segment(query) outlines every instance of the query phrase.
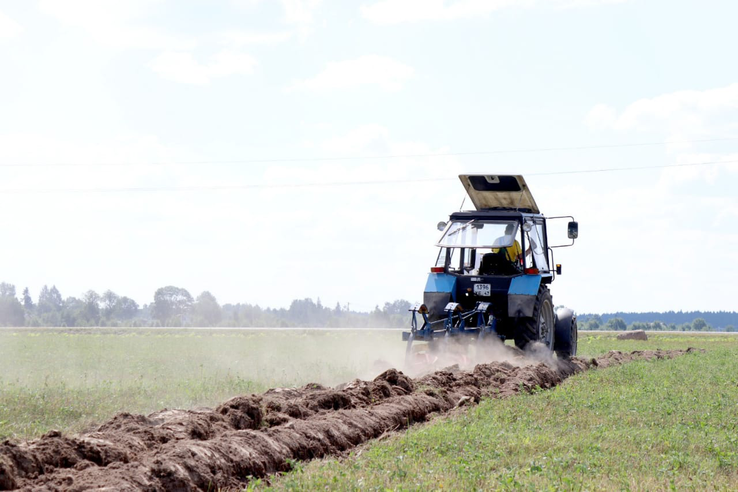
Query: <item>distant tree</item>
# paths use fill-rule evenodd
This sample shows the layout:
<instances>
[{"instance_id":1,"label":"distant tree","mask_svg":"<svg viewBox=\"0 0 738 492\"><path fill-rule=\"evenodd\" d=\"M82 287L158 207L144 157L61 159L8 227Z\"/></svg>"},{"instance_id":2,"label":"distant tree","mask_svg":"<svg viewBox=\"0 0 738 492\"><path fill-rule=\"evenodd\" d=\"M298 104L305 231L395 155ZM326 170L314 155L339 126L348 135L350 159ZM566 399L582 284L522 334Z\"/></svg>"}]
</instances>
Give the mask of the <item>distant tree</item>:
<instances>
[{"instance_id":1,"label":"distant tree","mask_svg":"<svg viewBox=\"0 0 738 492\"><path fill-rule=\"evenodd\" d=\"M647 323L639 322L634 322L627 328L630 330L649 330L651 326Z\"/></svg>"},{"instance_id":2,"label":"distant tree","mask_svg":"<svg viewBox=\"0 0 738 492\"><path fill-rule=\"evenodd\" d=\"M57 288L54 285L50 290L45 284L40 291L38 302L38 309L39 313L56 312L60 311L63 305L63 300L61 295Z\"/></svg>"},{"instance_id":3,"label":"distant tree","mask_svg":"<svg viewBox=\"0 0 738 492\"><path fill-rule=\"evenodd\" d=\"M28 287L25 287L22 294L23 301L22 299L23 306L27 313L29 314L33 311L34 307L34 304L29 291Z\"/></svg>"},{"instance_id":4,"label":"distant tree","mask_svg":"<svg viewBox=\"0 0 738 492\"><path fill-rule=\"evenodd\" d=\"M736 330L734 326L733 325L729 325L725 327L725 331L728 332L735 332Z\"/></svg>"},{"instance_id":5,"label":"distant tree","mask_svg":"<svg viewBox=\"0 0 738 492\"><path fill-rule=\"evenodd\" d=\"M99 323L100 319L100 295L92 290L88 290L83 296L83 316L88 324L95 325Z\"/></svg>"},{"instance_id":6,"label":"distant tree","mask_svg":"<svg viewBox=\"0 0 738 492\"><path fill-rule=\"evenodd\" d=\"M287 319L286 322L291 322L298 326L321 326L325 324L328 315L310 298L293 300L285 315Z\"/></svg>"},{"instance_id":7,"label":"distant tree","mask_svg":"<svg viewBox=\"0 0 738 492\"><path fill-rule=\"evenodd\" d=\"M391 303L387 302L383 308L383 312L388 315L399 315L403 316L408 314L408 312L412 305L409 301L403 300L397 300Z\"/></svg>"},{"instance_id":8,"label":"distant tree","mask_svg":"<svg viewBox=\"0 0 738 492\"><path fill-rule=\"evenodd\" d=\"M193 308L193 312L196 324L201 324L205 326L216 326L222 320L222 310L215 297L209 291L203 291L197 298Z\"/></svg>"},{"instance_id":9,"label":"distant tree","mask_svg":"<svg viewBox=\"0 0 738 492\"><path fill-rule=\"evenodd\" d=\"M693 320L691 327L693 331L707 331L709 330L709 326L706 321L702 318L697 318Z\"/></svg>"},{"instance_id":10,"label":"distant tree","mask_svg":"<svg viewBox=\"0 0 738 492\"><path fill-rule=\"evenodd\" d=\"M106 319L110 319L114 317L117 306L120 299L118 295L110 290L106 290L101 296L100 301L102 308L102 314Z\"/></svg>"},{"instance_id":11,"label":"distant tree","mask_svg":"<svg viewBox=\"0 0 738 492\"><path fill-rule=\"evenodd\" d=\"M600 317L592 317L584 323L583 328L584 329L593 331L601 329L601 322L597 319Z\"/></svg>"},{"instance_id":12,"label":"distant tree","mask_svg":"<svg viewBox=\"0 0 738 492\"><path fill-rule=\"evenodd\" d=\"M0 296L0 326L7 326L20 327L25 325L25 313L22 304L13 296Z\"/></svg>"},{"instance_id":13,"label":"distant tree","mask_svg":"<svg viewBox=\"0 0 738 492\"><path fill-rule=\"evenodd\" d=\"M665 324L660 321L654 321L651 325L651 330L658 331L665 331L667 328Z\"/></svg>"},{"instance_id":14,"label":"distant tree","mask_svg":"<svg viewBox=\"0 0 738 492\"><path fill-rule=\"evenodd\" d=\"M628 328L625 322L622 318L617 317L609 319L605 326L606 330L624 331Z\"/></svg>"},{"instance_id":15,"label":"distant tree","mask_svg":"<svg viewBox=\"0 0 738 492\"><path fill-rule=\"evenodd\" d=\"M186 289L173 286L168 286L157 289L154 296L154 301L152 307L152 316L165 327L169 321L179 324L183 324L185 318L190 312L193 302L193 298Z\"/></svg>"},{"instance_id":16,"label":"distant tree","mask_svg":"<svg viewBox=\"0 0 738 492\"><path fill-rule=\"evenodd\" d=\"M129 320L133 318L138 314L139 308L138 304L134 300L124 296L117 299L114 311L117 317L123 320Z\"/></svg>"},{"instance_id":17,"label":"distant tree","mask_svg":"<svg viewBox=\"0 0 738 492\"><path fill-rule=\"evenodd\" d=\"M63 299L61 294L54 284L49 291L49 298L53 305L60 309L63 304Z\"/></svg>"},{"instance_id":18,"label":"distant tree","mask_svg":"<svg viewBox=\"0 0 738 492\"><path fill-rule=\"evenodd\" d=\"M341 314L341 309L340 302L337 301L336 307L334 309L334 314L338 316L339 315Z\"/></svg>"},{"instance_id":19,"label":"distant tree","mask_svg":"<svg viewBox=\"0 0 738 492\"><path fill-rule=\"evenodd\" d=\"M16 290L15 285L4 282L0 283L0 297L7 298L11 297L15 298L16 294Z\"/></svg>"},{"instance_id":20,"label":"distant tree","mask_svg":"<svg viewBox=\"0 0 738 492\"><path fill-rule=\"evenodd\" d=\"M51 311L52 307L48 300L49 296L49 289L45 284L41 289L39 294L38 301L38 313L41 314Z\"/></svg>"},{"instance_id":21,"label":"distant tree","mask_svg":"<svg viewBox=\"0 0 738 492\"><path fill-rule=\"evenodd\" d=\"M59 326L61 325L70 327L75 326L85 326L91 324L86 320L85 313L85 305L83 300L70 296L65 299L61 310L45 313L42 317L42 324L49 326Z\"/></svg>"}]
</instances>

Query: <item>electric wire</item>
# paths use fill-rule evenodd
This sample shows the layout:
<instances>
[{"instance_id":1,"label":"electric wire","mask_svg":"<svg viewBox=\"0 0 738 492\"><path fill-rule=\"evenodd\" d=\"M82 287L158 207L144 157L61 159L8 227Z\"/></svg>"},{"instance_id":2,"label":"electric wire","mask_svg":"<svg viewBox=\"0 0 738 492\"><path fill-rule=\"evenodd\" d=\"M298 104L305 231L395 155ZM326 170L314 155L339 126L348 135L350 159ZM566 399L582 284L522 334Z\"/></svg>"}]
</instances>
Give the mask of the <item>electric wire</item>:
<instances>
[{"instance_id":1,"label":"electric wire","mask_svg":"<svg viewBox=\"0 0 738 492\"><path fill-rule=\"evenodd\" d=\"M524 149L507 149L484 151L427 153L362 156L320 157L296 158L276 158L228 160L172 161L126 162L82 162L30 163L10 162L0 163L0 167L99 167L146 166L185 165L258 164L312 162L324 162L370 160L380 160L406 158L426 158L472 156L483 156L488 155L588 150L670 145L730 141L737 141L738 137L651 142L612 144L560 147L547 147Z\"/></svg>"},{"instance_id":2,"label":"electric wire","mask_svg":"<svg viewBox=\"0 0 738 492\"><path fill-rule=\"evenodd\" d=\"M176 192L199 191L235 191L259 189L290 189L307 188L359 186L411 184L452 181L457 178L417 178L413 179L348 181L265 184L261 183L251 184L220 185L176 186L167 187L161 186L142 187L98 188L38 188L0 189L0 194L31 194L54 193L116 193L139 192ZM738 163L738 160L722 160L720 161L706 161L702 162L628 167L557 171L532 173L522 173L528 176L545 176L602 173L660 169Z\"/></svg>"}]
</instances>

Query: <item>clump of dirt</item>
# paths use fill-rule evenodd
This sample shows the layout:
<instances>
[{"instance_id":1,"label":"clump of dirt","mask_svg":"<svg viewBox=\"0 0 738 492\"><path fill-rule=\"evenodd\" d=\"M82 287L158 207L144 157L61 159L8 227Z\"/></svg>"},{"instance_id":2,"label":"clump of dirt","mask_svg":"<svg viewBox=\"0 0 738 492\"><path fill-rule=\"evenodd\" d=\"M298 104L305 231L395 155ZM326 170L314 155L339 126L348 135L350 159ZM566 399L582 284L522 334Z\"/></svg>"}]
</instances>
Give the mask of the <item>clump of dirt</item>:
<instances>
[{"instance_id":1,"label":"clump of dirt","mask_svg":"<svg viewBox=\"0 0 738 492\"><path fill-rule=\"evenodd\" d=\"M606 367L631 361L670 358L695 350L641 351L626 353L614 351L594 359L548 360L544 362L517 360L479 364L467 372L453 366L413 380L396 369L388 369L371 381L356 380L334 389L315 384L296 389L272 389L260 395L237 396L214 409L184 410L165 410L146 416L121 413L93 432L79 436L66 436L55 430L33 441L19 442L8 440L0 444L0 490L72 490L101 489L118 490L187 491L242 487L249 479L289 470L292 460L307 460L344 452L366 441L426 420L433 415L477 402L484 397L505 397L536 388L551 388L572 374L595 367Z\"/></svg>"},{"instance_id":2,"label":"clump of dirt","mask_svg":"<svg viewBox=\"0 0 738 492\"><path fill-rule=\"evenodd\" d=\"M617 335L617 340L633 340L648 341L648 336L644 330L635 330L633 331L627 331L623 333Z\"/></svg>"}]
</instances>

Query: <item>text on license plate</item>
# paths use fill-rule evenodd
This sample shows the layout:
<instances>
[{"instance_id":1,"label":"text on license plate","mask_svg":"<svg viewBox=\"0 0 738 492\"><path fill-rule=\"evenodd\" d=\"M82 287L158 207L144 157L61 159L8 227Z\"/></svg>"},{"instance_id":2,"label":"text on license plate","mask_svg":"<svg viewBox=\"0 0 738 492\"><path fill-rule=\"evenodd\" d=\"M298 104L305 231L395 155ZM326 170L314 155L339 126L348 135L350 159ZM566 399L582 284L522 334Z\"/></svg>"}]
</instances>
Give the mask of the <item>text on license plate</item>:
<instances>
[{"instance_id":1,"label":"text on license plate","mask_svg":"<svg viewBox=\"0 0 738 492\"><path fill-rule=\"evenodd\" d=\"M474 284L473 288L474 290L474 294L480 296L490 296L491 294L491 284Z\"/></svg>"}]
</instances>

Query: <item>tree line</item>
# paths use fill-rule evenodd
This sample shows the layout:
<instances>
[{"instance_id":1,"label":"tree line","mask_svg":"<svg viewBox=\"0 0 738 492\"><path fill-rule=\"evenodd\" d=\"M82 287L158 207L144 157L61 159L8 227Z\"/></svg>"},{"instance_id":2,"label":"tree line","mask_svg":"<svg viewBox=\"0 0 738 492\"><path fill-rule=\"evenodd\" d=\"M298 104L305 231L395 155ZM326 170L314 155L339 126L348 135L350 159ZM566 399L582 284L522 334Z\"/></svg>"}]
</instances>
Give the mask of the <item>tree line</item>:
<instances>
[{"instance_id":1,"label":"tree line","mask_svg":"<svg viewBox=\"0 0 738 492\"><path fill-rule=\"evenodd\" d=\"M597 314L580 314L578 317L580 323L588 320L597 315L600 324L606 324L611 318L620 318L628 325L635 323L650 323L656 320L667 325L681 326L692 323L696 319L702 318L709 325L719 330L729 326L738 326L738 312L728 311L668 311L664 312L643 312L639 313L629 312L621 312Z\"/></svg>"},{"instance_id":2,"label":"tree line","mask_svg":"<svg viewBox=\"0 0 738 492\"><path fill-rule=\"evenodd\" d=\"M709 324L704 317L701 317L702 312L693 312L697 317L688 322L680 323L669 323L659 320L647 322L639 321L634 321L629 324L621 317L610 317L604 320L604 316L598 315L588 315L578 318L578 325L579 329L588 330L611 330L615 331L636 330L667 331L715 331L736 332L735 326L731 324L716 327Z\"/></svg>"},{"instance_id":3,"label":"tree line","mask_svg":"<svg viewBox=\"0 0 738 492\"><path fill-rule=\"evenodd\" d=\"M194 297L184 288L173 286L161 287L155 291L152 302L140 305L134 300L108 290L100 294L90 289L79 297L63 297L57 287L44 285L35 300L27 287L18 296L15 285L3 282L0 285L0 326L57 327L88 327L92 326L115 327L296 327L408 327L410 317L408 311L412 305L409 301L401 300L386 303L369 312L357 312L337 303L333 308L322 305L320 300L305 299L293 300L288 308L270 309L247 303L227 304L221 305L212 293L205 291ZM578 316L579 328L589 330L614 330L619 331L640 329L659 331L734 331L738 323L738 312L674 312L664 313L636 313L586 314Z\"/></svg>"},{"instance_id":4,"label":"tree line","mask_svg":"<svg viewBox=\"0 0 738 492\"><path fill-rule=\"evenodd\" d=\"M11 327L89 327L93 326L112 327L360 327L403 327L408 325L410 302L403 300L388 302L368 313L353 311L338 303L332 308L323 305L320 300L305 299L293 300L289 308L270 309L246 303L221 305L213 294L205 290L195 298L184 287L166 286L156 290L151 303L140 305L131 298L119 295L109 290L101 294L89 289L79 297L63 297L57 287L44 285L35 300L27 287L18 296L15 285L3 282L0 285L0 326Z\"/></svg>"}]
</instances>

